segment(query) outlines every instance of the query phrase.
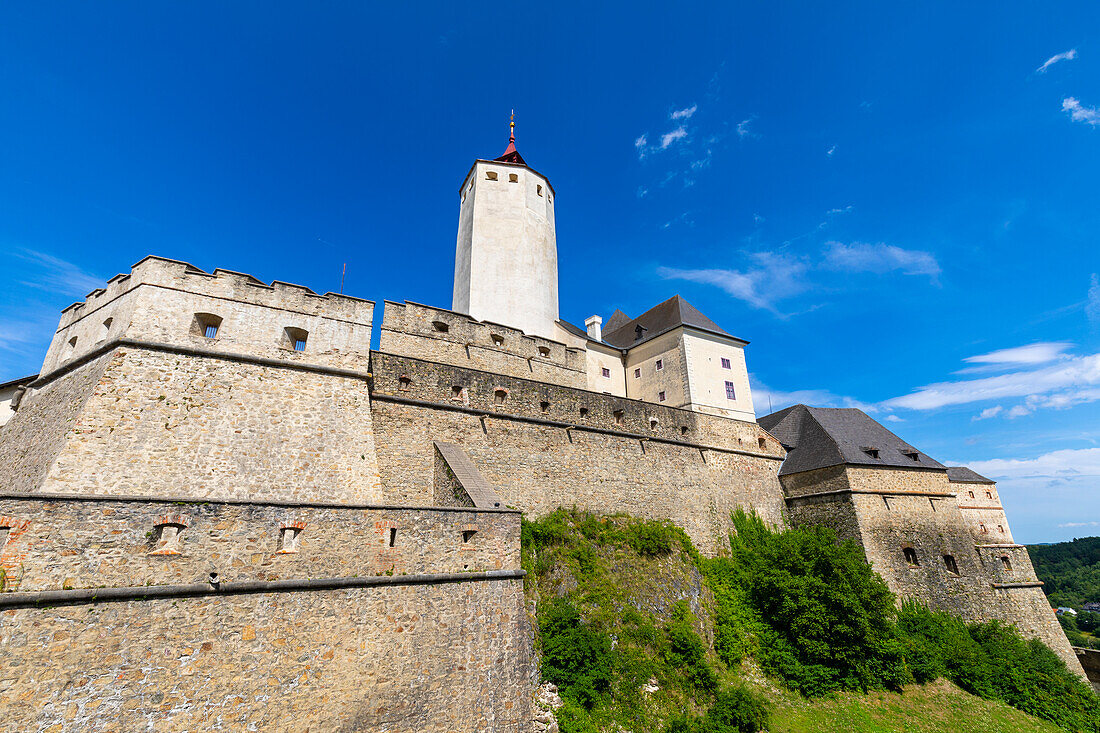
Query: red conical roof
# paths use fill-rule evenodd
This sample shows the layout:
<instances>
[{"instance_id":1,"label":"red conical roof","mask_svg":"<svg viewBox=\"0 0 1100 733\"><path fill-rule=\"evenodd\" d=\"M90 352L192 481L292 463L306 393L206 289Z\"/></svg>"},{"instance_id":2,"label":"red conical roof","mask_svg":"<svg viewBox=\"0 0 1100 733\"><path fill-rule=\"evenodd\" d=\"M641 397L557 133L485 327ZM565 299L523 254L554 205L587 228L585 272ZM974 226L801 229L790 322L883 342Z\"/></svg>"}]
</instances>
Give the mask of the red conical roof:
<instances>
[{"instance_id":1,"label":"red conical roof","mask_svg":"<svg viewBox=\"0 0 1100 733\"><path fill-rule=\"evenodd\" d=\"M514 122L514 111L510 123L510 134L509 143L503 154L494 160L500 162L516 163L522 165L526 165L526 163L515 147Z\"/></svg>"}]
</instances>

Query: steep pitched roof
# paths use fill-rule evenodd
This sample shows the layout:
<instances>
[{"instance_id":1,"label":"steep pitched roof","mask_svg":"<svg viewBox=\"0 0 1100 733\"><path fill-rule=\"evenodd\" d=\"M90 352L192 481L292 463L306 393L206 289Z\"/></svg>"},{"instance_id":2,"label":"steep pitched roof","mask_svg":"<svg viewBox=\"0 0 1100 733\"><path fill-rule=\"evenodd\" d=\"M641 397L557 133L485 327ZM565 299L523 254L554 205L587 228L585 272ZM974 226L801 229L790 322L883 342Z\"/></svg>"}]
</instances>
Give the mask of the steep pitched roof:
<instances>
[{"instance_id":1,"label":"steep pitched roof","mask_svg":"<svg viewBox=\"0 0 1100 733\"><path fill-rule=\"evenodd\" d=\"M687 326L746 343L748 343L727 333L679 295L675 296L655 306L636 318L619 325L617 317L622 311L618 311L609 319L607 329L603 336L604 341L620 348L631 348L680 326ZM614 322L619 327L611 329Z\"/></svg>"},{"instance_id":2,"label":"steep pitched roof","mask_svg":"<svg viewBox=\"0 0 1100 733\"><path fill-rule=\"evenodd\" d=\"M619 309L616 309L603 326L603 331L608 333L613 332L630 322L632 319Z\"/></svg>"},{"instance_id":3,"label":"steep pitched roof","mask_svg":"<svg viewBox=\"0 0 1100 733\"><path fill-rule=\"evenodd\" d=\"M947 468L949 482L956 483L965 483L996 484L993 480L987 478L964 466L955 466Z\"/></svg>"},{"instance_id":4,"label":"steep pitched roof","mask_svg":"<svg viewBox=\"0 0 1100 733\"><path fill-rule=\"evenodd\" d=\"M891 467L945 469L943 465L919 451L860 410L852 408L816 408L803 405L796 405L758 419L758 424L768 431L788 449L788 454L780 470L780 475L789 474L837 465L886 466Z\"/></svg>"}]
</instances>

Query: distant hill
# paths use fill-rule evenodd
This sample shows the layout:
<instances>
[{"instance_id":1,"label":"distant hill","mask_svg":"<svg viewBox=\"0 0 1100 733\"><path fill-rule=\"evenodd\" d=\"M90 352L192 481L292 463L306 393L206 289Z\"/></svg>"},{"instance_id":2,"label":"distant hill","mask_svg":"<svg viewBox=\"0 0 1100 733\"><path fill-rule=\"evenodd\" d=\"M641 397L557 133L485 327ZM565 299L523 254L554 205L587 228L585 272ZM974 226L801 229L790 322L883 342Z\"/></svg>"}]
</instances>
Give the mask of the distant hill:
<instances>
[{"instance_id":1,"label":"distant hill","mask_svg":"<svg viewBox=\"0 0 1100 733\"><path fill-rule=\"evenodd\" d=\"M1079 609L1085 602L1100 602L1100 537L1086 537L1067 542L1027 546L1038 578L1045 583L1044 590L1052 606L1067 606Z\"/></svg>"}]
</instances>

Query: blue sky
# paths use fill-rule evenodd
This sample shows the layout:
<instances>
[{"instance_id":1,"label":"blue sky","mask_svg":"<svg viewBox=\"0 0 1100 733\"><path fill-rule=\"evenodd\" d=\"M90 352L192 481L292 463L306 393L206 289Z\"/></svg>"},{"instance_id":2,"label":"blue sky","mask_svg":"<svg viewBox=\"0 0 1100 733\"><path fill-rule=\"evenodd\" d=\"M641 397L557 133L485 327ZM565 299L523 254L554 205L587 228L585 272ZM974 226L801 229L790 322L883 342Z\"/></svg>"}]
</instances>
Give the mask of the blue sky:
<instances>
[{"instance_id":1,"label":"blue sky","mask_svg":"<svg viewBox=\"0 0 1100 733\"><path fill-rule=\"evenodd\" d=\"M348 294L449 305L459 186L474 157L497 156L506 145L508 111L516 108L518 149L555 184L563 317L575 322L619 308L634 316L677 291L732 333L752 341L747 353L759 414L792 403L862 407L922 450L944 462L964 462L998 480L1018 541L1051 541L1100 533L1100 176L1100 7L1094 3L918 3L574 4L174 3L146 2L4 4L0 16L0 267L0 381L37 371L60 309L149 253L334 291L346 261Z\"/></svg>"}]
</instances>

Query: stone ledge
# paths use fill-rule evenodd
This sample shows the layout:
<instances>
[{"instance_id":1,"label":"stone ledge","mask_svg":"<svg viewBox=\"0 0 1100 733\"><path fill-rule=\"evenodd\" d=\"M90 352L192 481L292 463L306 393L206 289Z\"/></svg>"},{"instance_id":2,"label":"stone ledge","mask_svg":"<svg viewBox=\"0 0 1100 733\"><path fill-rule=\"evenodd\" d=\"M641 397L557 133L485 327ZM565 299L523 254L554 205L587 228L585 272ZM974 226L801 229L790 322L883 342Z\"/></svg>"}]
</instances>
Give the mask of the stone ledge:
<instances>
[{"instance_id":1,"label":"stone ledge","mask_svg":"<svg viewBox=\"0 0 1100 733\"><path fill-rule=\"evenodd\" d=\"M56 493L22 493L6 491L0 491L0 500L55 502L60 501L152 503L169 503L179 505L232 505L363 510L434 511L443 512L484 512L520 514L522 510L505 507L495 508L460 507L347 503L311 501L263 500L223 498L200 498L180 496L115 495Z\"/></svg>"},{"instance_id":2,"label":"stone ledge","mask_svg":"<svg viewBox=\"0 0 1100 733\"><path fill-rule=\"evenodd\" d=\"M166 585L0 593L0 610L19 608L83 604L164 598L173 598L282 592L316 591L387 586L432 585L448 583L521 579L527 572L523 570L496 570L482 572L425 574L400 576L345 577L267 581L251 581L195 583L180 585Z\"/></svg>"},{"instance_id":3,"label":"stone ledge","mask_svg":"<svg viewBox=\"0 0 1100 733\"><path fill-rule=\"evenodd\" d=\"M1001 589L1020 588L1040 587L1045 584L1041 581L1035 580L1037 581L1027 581L1007 583L999 583L995 582L991 584L993 588Z\"/></svg>"}]
</instances>

